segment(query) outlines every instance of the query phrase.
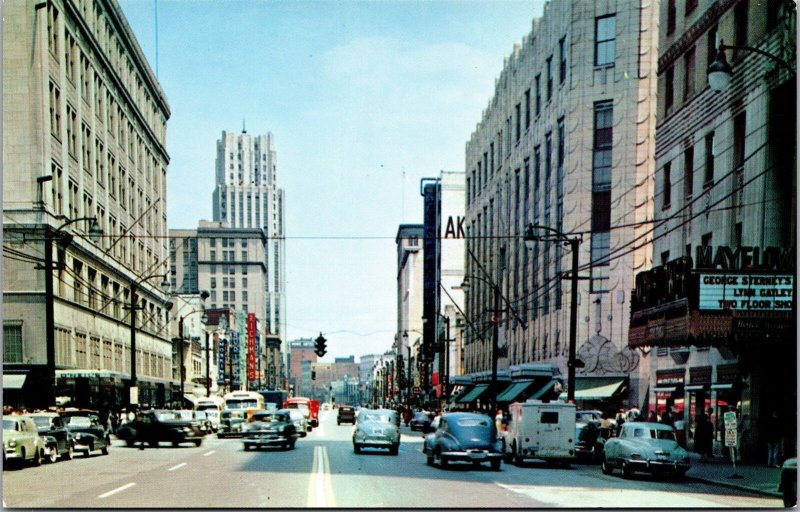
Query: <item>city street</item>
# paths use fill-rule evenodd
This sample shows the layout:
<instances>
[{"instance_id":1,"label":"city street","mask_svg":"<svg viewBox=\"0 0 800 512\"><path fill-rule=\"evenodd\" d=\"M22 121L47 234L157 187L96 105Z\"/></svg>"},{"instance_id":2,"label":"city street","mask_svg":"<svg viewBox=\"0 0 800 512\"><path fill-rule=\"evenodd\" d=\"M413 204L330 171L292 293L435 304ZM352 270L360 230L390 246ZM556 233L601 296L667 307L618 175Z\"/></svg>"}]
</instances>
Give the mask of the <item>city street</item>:
<instances>
[{"instance_id":1,"label":"city street","mask_svg":"<svg viewBox=\"0 0 800 512\"><path fill-rule=\"evenodd\" d=\"M400 453L395 457L384 451L368 451L361 455L353 454L350 425L336 426L335 411L322 411L320 427L297 442L295 451L267 450L244 453L241 440L208 437L200 447L189 446L137 449L116 441L108 456L77 457L76 460L3 471L3 500L6 507L63 508L303 508L334 507L345 508L382 507L474 508L585 507L659 507L680 508L727 507L746 508L782 506L780 500L694 481L690 476L684 481L637 476L627 480L618 475L604 476L597 465L574 464L571 468L557 468L531 462L522 467L504 464L500 473L487 468L453 464L447 470L427 466L421 453L422 434L404 428Z\"/></svg>"}]
</instances>

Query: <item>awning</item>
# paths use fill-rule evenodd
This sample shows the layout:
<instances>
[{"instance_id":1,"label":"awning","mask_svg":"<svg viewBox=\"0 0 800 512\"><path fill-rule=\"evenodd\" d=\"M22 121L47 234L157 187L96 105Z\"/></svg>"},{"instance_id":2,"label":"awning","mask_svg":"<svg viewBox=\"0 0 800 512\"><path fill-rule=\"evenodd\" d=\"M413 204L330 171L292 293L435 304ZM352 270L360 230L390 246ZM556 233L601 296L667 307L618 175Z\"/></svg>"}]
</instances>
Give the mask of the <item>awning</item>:
<instances>
[{"instance_id":1,"label":"awning","mask_svg":"<svg viewBox=\"0 0 800 512\"><path fill-rule=\"evenodd\" d=\"M677 390L677 386L668 386L666 387L656 387L655 386L654 391L658 393L672 393L676 391Z\"/></svg>"},{"instance_id":2,"label":"awning","mask_svg":"<svg viewBox=\"0 0 800 512\"><path fill-rule=\"evenodd\" d=\"M482 393L488 389L489 385L487 384L480 384L475 386L476 387L462 397L459 397L456 401L459 403L468 403L472 402L478 398Z\"/></svg>"},{"instance_id":3,"label":"awning","mask_svg":"<svg viewBox=\"0 0 800 512\"><path fill-rule=\"evenodd\" d=\"M474 389L469 385L461 387L461 389L453 393L453 394L447 403L454 403L467 394L470 390Z\"/></svg>"},{"instance_id":4,"label":"awning","mask_svg":"<svg viewBox=\"0 0 800 512\"><path fill-rule=\"evenodd\" d=\"M719 383L717 384L713 384L709 387L713 390L732 390L735 384L731 383Z\"/></svg>"},{"instance_id":5,"label":"awning","mask_svg":"<svg viewBox=\"0 0 800 512\"><path fill-rule=\"evenodd\" d=\"M25 382L27 375L21 374L3 374L3 389L21 389Z\"/></svg>"},{"instance_id":6,"label":"awning","mask_svg":"<svg viewBox=\"0 0 800 512\"><path fill-rule=\"evenodd\" d=\"M686 385L684 389L688 392L692 392L706 390L708 387L708 385L702 384L698 385Z\"/></svg>"},{"instance_id":7,"label":"awning","mask_svg":"<svg viewBox=\"0 0 800 512\"><path fill-rule=\"evenodd\" d=\"M539 399L547 393L551 391L555 386L558 381L554 379L546 384L530 397L529 399Z\"/></svg>"},{"instance_id":8,"label":"awning","mask_svg":"<svg viewBox=\"0 0 800 512\"><path fill-rule=\"evenodd\" d=\"M597 400L609 398L619 392L626 382L625 378L619 379L598 379L593 382L595 386L582 388L578 383L581 381L576 381L576 388L574 396L575 400ZM564 401L568 396L568 392L564 392L558 397ZM587 384L592 381L587 381Z\"/></svg>"},{"instance_id":9,"label":"awning","mask_svg":"<svg viewBox=\"0 0 800 512\"><path fill-rule=\"evenodd\" d=\"M503 390L497 397L497 402L510 402L514 401L517 397L527 390L534 382L532 381L521 381L512 384Z\"/></svg>"}]
</instances>

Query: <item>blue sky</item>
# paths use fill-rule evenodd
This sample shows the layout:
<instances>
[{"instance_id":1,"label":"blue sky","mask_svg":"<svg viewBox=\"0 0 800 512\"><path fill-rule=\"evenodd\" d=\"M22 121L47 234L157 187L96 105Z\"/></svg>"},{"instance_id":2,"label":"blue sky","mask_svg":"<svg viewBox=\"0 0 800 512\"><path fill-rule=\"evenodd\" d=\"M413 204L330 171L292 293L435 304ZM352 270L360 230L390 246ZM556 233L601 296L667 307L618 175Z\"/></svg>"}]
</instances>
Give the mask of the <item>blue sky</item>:
<instances>
[{"instance_id":1,"label":"blue sky","mask_svg":"<svg viewBox=\"0 0 800 512\"><path fill-rule=\"evenodd\" d=\"M514 44L530 31L533 18L542 14L542 0L424 1L157 0L118 0L168 98L173 117L168 121L167 148L171 158L168 174L168 223L170 228L195 228L199 219L210 219L216 141L224 130L241 130L244 119L248 133L274 133L277 147L279 183L286 193L287 275L287 340L316 336L321 330L329 340L326 361L334 357L382 352L391 346L396 325L396 252L394 240L399 223L421 223L420 177L436 176L440 170L464 171L464 146L494 91L494 82ZM158 56L156 65L156 2L158 27Z\"/></svg>"}]
</instances>

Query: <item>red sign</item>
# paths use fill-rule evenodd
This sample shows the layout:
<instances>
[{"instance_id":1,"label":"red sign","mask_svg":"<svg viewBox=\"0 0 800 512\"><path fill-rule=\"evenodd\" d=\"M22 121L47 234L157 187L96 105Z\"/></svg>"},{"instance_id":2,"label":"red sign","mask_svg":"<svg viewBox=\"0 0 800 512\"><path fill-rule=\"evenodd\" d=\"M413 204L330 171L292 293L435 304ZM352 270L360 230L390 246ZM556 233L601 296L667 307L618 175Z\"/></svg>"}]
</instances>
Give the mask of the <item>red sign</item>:
<instances>
[{"instance_id":1,"label":"red sign","mask_svg":"<svg viewBox=\"0 0 800 512\"><path fill-rule=\"evenodd\" d=\"M256 317L255 313L248 313L247 320L247 378L252 381L256 379L256 347L255 343L256 335Z\"/></svg>"}]
</instances>

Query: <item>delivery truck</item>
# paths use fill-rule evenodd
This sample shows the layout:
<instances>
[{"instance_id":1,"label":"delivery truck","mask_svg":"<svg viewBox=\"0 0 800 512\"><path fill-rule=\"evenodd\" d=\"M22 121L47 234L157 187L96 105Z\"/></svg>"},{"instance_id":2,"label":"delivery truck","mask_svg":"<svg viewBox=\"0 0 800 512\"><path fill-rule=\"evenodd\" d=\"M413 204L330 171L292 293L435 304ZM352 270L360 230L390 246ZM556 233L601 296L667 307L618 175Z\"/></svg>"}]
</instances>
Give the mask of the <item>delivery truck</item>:
<instances>
[{"instance_id":1,"label":"delivery truck","mask_svg":"<svg viewBox=\"0 0 800 512\"><path fill-rule=\"evenodd\" d=\"M555 401L527 400L529 401L512 403L509 407L510 418L507 430L502 433L503 445L506 461L521 464L524 459L533 458L568 465L575 460L576 406L567 402Z\"/></svg>"}]
</instances>

